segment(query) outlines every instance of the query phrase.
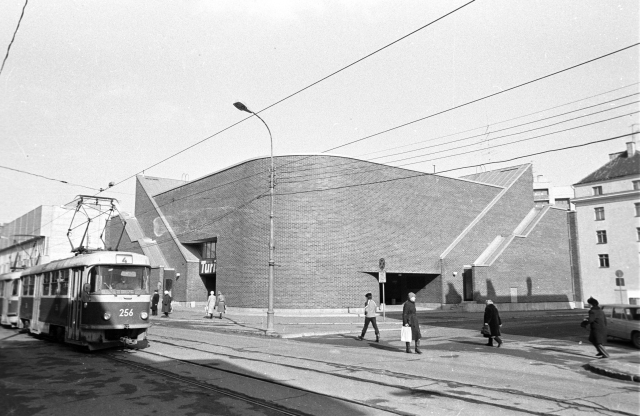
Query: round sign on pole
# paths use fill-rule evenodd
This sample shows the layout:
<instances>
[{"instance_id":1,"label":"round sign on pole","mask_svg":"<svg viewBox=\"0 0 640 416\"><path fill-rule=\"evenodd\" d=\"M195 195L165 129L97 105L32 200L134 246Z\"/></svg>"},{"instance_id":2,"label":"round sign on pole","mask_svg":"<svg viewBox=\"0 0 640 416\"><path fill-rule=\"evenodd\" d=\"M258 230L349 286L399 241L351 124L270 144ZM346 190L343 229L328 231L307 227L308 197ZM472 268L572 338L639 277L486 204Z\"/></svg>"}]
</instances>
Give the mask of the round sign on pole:
<instances>
[{"instance_id":1,"label":"round sign on pole","mask_svg":"<svg viewBox=\"0 0 640 416\"><path fill-rule=\"evenodd\" d=\"M619 270L618 269L615 273L616 277L623 277L624 274L623 271Z\"/></svg>"},{"instance_id":2,"label":"round sign on pole","mask_svg":"<svg viewBox=\"0 0 640 416\"><path fill-rule=\"evenodd\" d=\"M384 258L380 258L379 261L379 266L380 270L384 270L385 268L385 260Z\"/></svg>"}]
</instances>

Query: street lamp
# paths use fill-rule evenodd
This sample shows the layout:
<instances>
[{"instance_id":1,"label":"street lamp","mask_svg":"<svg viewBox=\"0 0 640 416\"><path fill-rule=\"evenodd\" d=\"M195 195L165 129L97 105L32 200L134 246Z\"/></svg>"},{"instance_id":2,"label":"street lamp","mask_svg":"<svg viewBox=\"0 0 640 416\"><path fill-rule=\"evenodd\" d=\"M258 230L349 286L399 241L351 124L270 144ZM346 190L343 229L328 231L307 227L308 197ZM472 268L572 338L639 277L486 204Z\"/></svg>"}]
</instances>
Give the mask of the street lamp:
<instances>
[{"instance_id":1,"label":"street lamp","mask_svg":"<svg viewBox=\"0 0 640 416\"><path fill-rule=\"evenodd\" d=\"M268 291L268 299L267 326L266 333L270 334L274 333L273 320L274 322L274 269L275 265L274 256L274 188L275 184L274 181L275 171L273 155L273 140L271 132L267 124L260 116L249 109L242 102L237 102L233 104L238 110L255 115L266 127L269 133L271 149L270 158L271 165L270 170L270 231L269 254L269 268Z\"/></svg>"}]
</instances>

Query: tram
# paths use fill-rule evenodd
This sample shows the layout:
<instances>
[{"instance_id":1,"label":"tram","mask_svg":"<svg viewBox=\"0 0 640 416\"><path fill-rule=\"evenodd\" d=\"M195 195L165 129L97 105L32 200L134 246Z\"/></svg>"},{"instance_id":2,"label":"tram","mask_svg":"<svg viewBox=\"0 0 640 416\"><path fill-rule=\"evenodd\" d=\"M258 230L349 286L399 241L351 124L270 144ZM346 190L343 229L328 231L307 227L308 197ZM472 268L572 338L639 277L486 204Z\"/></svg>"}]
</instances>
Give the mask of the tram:
<instances>
[{"instance_id":1,"label":"tram","mask_svg":"<svg viewBox=\"0 0 640 416\"><path fill-rule=\"evenodd\" d=\"M20 296L20 281L21 272L11 272L0 275L0 324L13 327L18 326L18 312Z\"/></svg>"},{"instance_id":2,"label":"tram","mask_svg":"<svg viewBox=\"0 0 640 416\"><path fill-rule=\"evenodd\" d=\"M91 350L120 346L140 349L148 347L147 330L150 326L149 317L149 306L150 302L149 285L150 265L146 256L135 253L112 251L95 251L21 270L20 274L21 290L20 296L19 319L31 333L49 335L60 341L87 347Z\"/></svg>"}]
</instances>

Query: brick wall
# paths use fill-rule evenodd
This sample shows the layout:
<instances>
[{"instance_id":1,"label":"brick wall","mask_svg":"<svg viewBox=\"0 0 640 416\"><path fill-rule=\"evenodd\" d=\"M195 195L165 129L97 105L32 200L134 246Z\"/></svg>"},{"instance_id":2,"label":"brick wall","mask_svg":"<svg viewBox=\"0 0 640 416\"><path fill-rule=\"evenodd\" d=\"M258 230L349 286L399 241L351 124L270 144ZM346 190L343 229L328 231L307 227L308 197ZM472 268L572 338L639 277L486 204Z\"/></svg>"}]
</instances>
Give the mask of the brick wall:
<instances>
[{"instance_id":1,"label":"brick wall","mask_svg":"<svg viewBox=\"0 0 640 416\"><path fill-rule=\"evenodd\" d=\"M477 287L478 292L474 299L480 301L490 299L497 303L511 302L510 289L517 288L517 299L518 303L537 302L567 302L573 300L573 286L570 263L570 254L566 211L550 208L527 237L516 237L495 262L489 267L485 267L482 279L477 275L476 282L483 287Z\"/></svg>"},{"instance_id":2,"label":"brick wall","mask_svg":"<svg viewBox=\"0 0 640 416\"><path fill-rule=\"evenodd\" d=\"M379 257L386 258L388 273L439 273L438 256L456 235L478 214L497 192L497 188L459 180L429 175L351 159L327 156L301 157L277 157L277 182L275 204L275 304L276 308L339 308L360 306L364 292L378 293L377 266ZM217 285L233 307L267 307L267 291L269 231L269 158L250 161L156 196L156 200L182 242L217 237ZM430 294L440 292L440 281L430 282L425 293L419 294L418 302L431 300ZM143 225L147 231L152 226L148 219ZM189 278L197 285L197 273Z\"/></svg>"},{"instance_id":3,"label":"brick wall","mask_svg":"<svg viewBox=\"0 0 640 416\"><path fill-rule=\"evenodd\" d=\"M462 301L463 291L462 282L462 276L464 269L464 265L471 265L494 239L497 235L507 236L511 234L533 206L533 196L531 190L533 178L530 166L506 191L497 202L448 254L442 261L443 290L442 303L458 303Z\"/></svg>"}]
</instances>

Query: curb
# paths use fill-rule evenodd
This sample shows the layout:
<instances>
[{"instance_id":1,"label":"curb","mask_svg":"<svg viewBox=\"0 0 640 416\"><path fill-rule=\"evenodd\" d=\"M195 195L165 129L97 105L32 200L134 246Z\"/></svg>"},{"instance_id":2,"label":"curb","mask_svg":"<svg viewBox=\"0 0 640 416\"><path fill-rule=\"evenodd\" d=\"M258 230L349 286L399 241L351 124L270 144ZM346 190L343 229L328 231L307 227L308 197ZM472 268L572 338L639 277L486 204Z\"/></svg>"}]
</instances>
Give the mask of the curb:
<instances>
[{"instance_id":1,"label":"curb","mask_svg":"<svg viewBox=\"0 0 640 416\"><path fill-rule=\"evenodd\" d=\"M640 375L634 375L605 368L600 367L591 363L587 363L586 368L590 371L598 374L617 379L636 382L640 382Z\"/></svg>"}]
</instances>

